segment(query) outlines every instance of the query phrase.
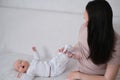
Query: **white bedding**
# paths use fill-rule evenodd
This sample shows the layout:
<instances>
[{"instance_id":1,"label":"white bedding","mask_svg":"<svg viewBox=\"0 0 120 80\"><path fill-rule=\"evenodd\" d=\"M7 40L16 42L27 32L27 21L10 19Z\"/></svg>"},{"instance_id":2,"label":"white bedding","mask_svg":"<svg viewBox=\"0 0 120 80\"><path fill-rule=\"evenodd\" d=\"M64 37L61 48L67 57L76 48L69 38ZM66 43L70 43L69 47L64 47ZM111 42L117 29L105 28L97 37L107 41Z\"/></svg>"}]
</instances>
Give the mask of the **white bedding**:
<instances>
[{"instance_id":1,"label":"white bedding","mask_svg":"<svg viewBox=\"0 0 120 80\"><path fill-rule=\"evenodd\" d=\"M0 55L0 80L18 80L20 79L16 78L17 73L13 68L13 63L18 59L24 59L30 61L32 60L32 56L31 55L23 54L9 53L10 54L6 54ZM76 63L76 61L75 60L71 60L67 67L66 71L62 74L56 77L49 78L37 77L36 76L35 80L65 80L66 78L67 73L75 68L74 66Z\"/></svg>"},{"instance_id":2,"label":"white bedding","mask_svg":"<svg viewBox=\"0 0 120 80\"><path fill-rule=\"evenodd\" d=\"M30 61L32 60L32 56L31 55L23 54L10 53L8 54L4 54L0 55L0 80L18 80L20 79L16 78L17 72L13 69L13 65L14 61L16 61L18 59L24 59ZM46 78L40 77L36 77L35 80L65 80L66 78L67 73L70 72L70 71L75 69L74 65L77 64L75 60L71 60L67 67L66 71L62 74L56 77ZM120 80L120 70L118 76L116 80Z\"/></svg>"}]
</instances>

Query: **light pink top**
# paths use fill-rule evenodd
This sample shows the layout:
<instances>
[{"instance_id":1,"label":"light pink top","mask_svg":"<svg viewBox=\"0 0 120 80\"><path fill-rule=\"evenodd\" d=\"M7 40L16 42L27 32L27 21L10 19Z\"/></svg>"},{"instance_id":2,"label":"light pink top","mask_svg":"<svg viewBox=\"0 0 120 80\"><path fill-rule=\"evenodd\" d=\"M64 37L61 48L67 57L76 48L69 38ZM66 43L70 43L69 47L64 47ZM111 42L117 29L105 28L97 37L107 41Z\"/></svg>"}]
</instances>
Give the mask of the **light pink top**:
<instances>
[{"instance_id":1,"label":"light pink top","mask_svg":"<svg viewBox=\"0 0 120 80\"><path fill-rule=\"evenodd\" d=\"M104 64L100 65L96 65L89 59L86 58L89 56L89 49L87 41L87 24L83 24L80 29L78 43L72 48L78 53L82 56L80 60L79 61L79 68L80 72L82 72L88 74L105 75L103 74L105 74L106 66L108 64L120 64L120 37L117 33L116 35L117 39L116 41L115 48L116 52L114 52L113 57L108 63Z\"/></svg>"}]
</instances>

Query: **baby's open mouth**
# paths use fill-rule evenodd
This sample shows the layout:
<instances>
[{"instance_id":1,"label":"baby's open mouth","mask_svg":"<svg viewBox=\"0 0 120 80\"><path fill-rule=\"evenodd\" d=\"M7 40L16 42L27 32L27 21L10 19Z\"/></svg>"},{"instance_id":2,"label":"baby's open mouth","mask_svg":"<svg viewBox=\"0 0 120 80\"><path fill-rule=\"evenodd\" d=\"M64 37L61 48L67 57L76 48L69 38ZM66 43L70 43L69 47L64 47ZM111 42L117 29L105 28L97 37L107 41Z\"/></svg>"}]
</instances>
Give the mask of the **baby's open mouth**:
<instances>
[{"instance_id":1,"label":"baby's open mouth","mask_svg":"<svg viewBox=\"0 0 120 80\"><path fill-rule=\"evenodd\" d=\"M23 69L25 66L22 66Z\"/></svg>"}]
</instances>

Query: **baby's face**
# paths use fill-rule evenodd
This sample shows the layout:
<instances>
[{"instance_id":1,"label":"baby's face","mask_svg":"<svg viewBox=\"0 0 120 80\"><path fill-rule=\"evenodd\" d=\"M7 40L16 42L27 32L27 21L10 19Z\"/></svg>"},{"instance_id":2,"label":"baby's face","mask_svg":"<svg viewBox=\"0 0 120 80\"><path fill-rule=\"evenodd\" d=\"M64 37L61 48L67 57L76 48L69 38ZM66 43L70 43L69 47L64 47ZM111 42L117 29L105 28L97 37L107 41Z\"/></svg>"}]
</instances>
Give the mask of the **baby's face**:
<instances>
[{"instance_id":1,"label":"baby's face","mask_svg":"<svg viewBox=\"0 0 120 80\"><path fill-rule=\"evenodd\" d=\"M14 65L15 70L17 70L19 72L25 73L27 70L29 66L29 62L24 60L17 60Z\"/></svg>"}]
</instances>

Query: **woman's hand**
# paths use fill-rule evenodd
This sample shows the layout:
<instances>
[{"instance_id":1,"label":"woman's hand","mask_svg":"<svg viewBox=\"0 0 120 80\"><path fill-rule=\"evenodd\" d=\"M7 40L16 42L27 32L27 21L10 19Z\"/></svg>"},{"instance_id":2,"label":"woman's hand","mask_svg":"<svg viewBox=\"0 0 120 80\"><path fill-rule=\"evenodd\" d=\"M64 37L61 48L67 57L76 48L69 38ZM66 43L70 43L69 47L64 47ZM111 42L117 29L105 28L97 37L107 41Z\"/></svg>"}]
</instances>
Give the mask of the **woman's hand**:
<instances>
[{"instance_id":1,"label":"woman's hand","mask_svg":"<svg viewBox=\"0 0 120 80\"><path fill-rule=\"evenodd\" d=\"M82 74L78 71L73 71L69 73L66 80L81 80L80 75Z\"/></svg>"},{"instance_id":2,"label":"woman's hand","mask_svg":"<svg viewBox=\"0 0 120 80\"><path fill-rule=\"evenodd\" d=\"M79 53L75 53L73 56L73 58L78 60L82 59L82 55Z\"/></svg>"},{"instance_id":3,"label":"woman's hand","mask_svg":"<svg viewBox=\"0 0 120 80\"><path fill-rule=\"evenodd\" d=\"M64 53L64 47L63 47L59 49L58 48L58 52L63 52L61 53L68 54L66 55L70 58L74 57L72 56L74 55L66 50Z\"/></svg>"},{"instance_id":4,"label":"woman's hand","mask_svg":"<svg viewBox=\"0 0 120 80\"><path fill-rule=\"evenodd\" d=\"M79 53L78 52L73 52L73 53L69 52L67 50L64 53L67 54L69 58L74 58L74 59L80 60L82 58L82 54ZM63 52L64 51L64 47L61 48L59 49L58 49L58 52ZM74 54L73 54L74 53Z\"/></svg>"}]
</instances>

